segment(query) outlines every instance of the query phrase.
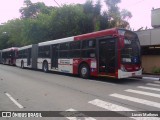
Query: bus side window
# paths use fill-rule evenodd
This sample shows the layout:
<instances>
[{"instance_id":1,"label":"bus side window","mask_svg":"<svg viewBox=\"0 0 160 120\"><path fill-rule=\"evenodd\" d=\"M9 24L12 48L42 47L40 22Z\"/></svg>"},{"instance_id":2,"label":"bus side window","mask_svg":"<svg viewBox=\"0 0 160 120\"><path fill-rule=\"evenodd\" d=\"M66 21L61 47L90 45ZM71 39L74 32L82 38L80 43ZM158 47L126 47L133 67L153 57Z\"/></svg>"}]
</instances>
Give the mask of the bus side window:
<instances>
[{"instance_id":1,"label":"bus side window","mask_svg":"<svg viewBox=\"0 0 160 120\"><path fill-rule=\"evenodd\" d=\"M81 52L80 48L81 46L81 42L79 41L72 41L74 42L70 42L70 49L69 54L69 58L80 58L81 56Z\"/></svg>"},{"instance_id":2,"label":"bus side window","mask_svg":"<svg viewBox=\"0 0 160 120\"><path fill-rule=\"evenodd\" d=\"M82 41L82 58L95 58L96 56L96 49L95 51L96 44L96 40L94 39L90 39L92 40L86 40Z\"/></svg>"},{"instance_id":3,"label":"bus side window","mask_svg":"<svg viewBox=\"0 0 160 120\"><path fill-rule=\"evenodd\" d=\"M68 58L69 48L69 43L62 43L61 45L60 43L59 53L59 57L62 58Z\"/></svg>"},{"instance_id":4,"label":"bus side window","mask_svg":"<svg viewBox=\"0 0 160 120\"><path fill-rule=\"evenodd\" d=\"M83 40L82 42L82 46L83 50L85 47L86 49L89 48L95 48L96 44L96 40L94 39L90 39L92 40Z\"/></svg>"},{"instance_id":5,"label":"bus side window","mask_svg":"<svg viewBox=\"0 0 160 120\"><path fill-rule=\"evenodd\" d=\"M69 48L69 43L64 43L60 44L60 50L68 50Z\"/></svg>"},{"instance_id":6,"label":"bus side window","mask_svg":"<svg viewBox=\"0 0 160 120\"><path fill-rule=\"evenodd\" d=\"M50 58L50 46L40 46L38 50L38 57L43 58Z\"/></svg>"}]
</instances>

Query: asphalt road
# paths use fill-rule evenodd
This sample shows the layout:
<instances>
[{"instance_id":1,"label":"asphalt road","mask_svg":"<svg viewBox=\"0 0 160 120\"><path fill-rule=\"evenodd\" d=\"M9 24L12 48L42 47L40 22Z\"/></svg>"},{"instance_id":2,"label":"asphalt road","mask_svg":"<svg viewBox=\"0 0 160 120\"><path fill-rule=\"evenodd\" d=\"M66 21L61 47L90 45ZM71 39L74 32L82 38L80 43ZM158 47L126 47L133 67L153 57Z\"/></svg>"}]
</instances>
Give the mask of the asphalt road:
<instances>
[{"instance_id":1,"label":"asphalt road","mask_svg":"<svg viewBox=\"0 0 160 120\"><path fill-rule=\"evenodd\" d=\"M41 71L36 71L28 69L23 69L16 67L8 66L4 65L0 65L0 111L71 111L75 110L76 111L117 111L120 113L119 111L160 111L160 82L155 80L129 79L117 80L105 78L100 78L82 79L77 76L62 74L54 73L52 72L48 73L44 73ZM128 119L140 119L137 117L128 118L126 117L100 117L98 113L94 113L98 116L90 117L82 117L78 118L74 117L61 117L39 118L0 118L0 120L16 120L20 119L31 120L55 120L99 120L103 119L105 120L116 119L114 120L121 119L121 120ZM152 120L160 119L160 118L156 117ZM149 120L152 118L144 118Z\"/></svg>"}]
</instances>

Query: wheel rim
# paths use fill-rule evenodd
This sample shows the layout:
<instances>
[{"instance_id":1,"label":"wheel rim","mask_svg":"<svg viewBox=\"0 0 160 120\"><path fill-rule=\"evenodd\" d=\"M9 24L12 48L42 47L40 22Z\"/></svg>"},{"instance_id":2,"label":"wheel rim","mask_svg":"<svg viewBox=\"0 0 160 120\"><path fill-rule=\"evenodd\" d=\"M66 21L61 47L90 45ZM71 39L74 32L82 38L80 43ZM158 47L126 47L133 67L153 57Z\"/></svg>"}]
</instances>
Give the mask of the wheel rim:
<instances>
[{"instance_id":1,"label":"wheel rim","mask_svg":"<svg viewBox=\"0 0 160 120\"><path fill-rule=\"evenodd\" d=\"M24 63L22 61L22 68L24 68Z\"/></svg>"},{"instance_id":2,"label":"wheel rim","mask_svg":"<svg viewBox=\"0 0 160 120\"><path fill-rule=\"evenodd\" d=\"M82 67L81 72L82 76L85 76L87 73L87 68L86 67Z\"/></svg>"},{"instance_id":3,"label":"wheel rim","mask_svg":"<svg viewBox=\"0 0 160 120\"><path fill-rule=\"evenodd\" d=\"M47 71L48 70L47 65L45 62L44 67L44 71Z\"/></svg>"}]
</instances>

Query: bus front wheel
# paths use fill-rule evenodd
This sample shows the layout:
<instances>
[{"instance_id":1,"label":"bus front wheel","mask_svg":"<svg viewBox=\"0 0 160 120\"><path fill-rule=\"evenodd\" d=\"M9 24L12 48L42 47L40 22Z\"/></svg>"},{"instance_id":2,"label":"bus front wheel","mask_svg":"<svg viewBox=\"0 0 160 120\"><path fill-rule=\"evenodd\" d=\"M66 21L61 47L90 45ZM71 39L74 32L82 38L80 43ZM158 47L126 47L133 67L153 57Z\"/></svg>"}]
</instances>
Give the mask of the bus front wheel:
<instances>
[{"instance_id":1,"label":"bus front wheel","mask_svg":"<svg viewBox=\"0 0 160 120\"><path fill-rule=\"evenodd\" d=\"M83 64L80 66L79 73L81 78L86 79L90 77L90 73L89 66L87 64Z\"/></svg>"},{"instance_id":2,"label":"bus front wheel","mask_svg":"<svg viewBox=\"0 0 160 120\"><path fill-rule=\"evenodd\" d=\"M45 60L45 62L43 62L43 71L47 73L48 71L48 64Z\"/></svg>"}]
</instances>

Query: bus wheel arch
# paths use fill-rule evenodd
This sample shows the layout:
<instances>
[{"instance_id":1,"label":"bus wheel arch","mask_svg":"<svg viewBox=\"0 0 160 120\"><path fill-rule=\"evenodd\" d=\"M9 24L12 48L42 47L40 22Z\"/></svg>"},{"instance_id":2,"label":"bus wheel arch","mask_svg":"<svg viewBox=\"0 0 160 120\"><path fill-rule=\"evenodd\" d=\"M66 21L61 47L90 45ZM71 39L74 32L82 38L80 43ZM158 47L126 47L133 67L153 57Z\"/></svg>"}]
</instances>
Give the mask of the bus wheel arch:
<instances>
[{"instance_id":1,"label":"bus wheel arch","mask_svg":"<svg viewBox=\"0 0 160 120\"><path fill-rule=\"evenodd\" d=\"M42 70L47 73L48 71L48 61L46 60L44 60L42 66Z\"/></svg>"},{"instance_id":2,"label":"bus wheel arch","mask_svg":"<svg viewBox=\"0 0 160 120\"><path fill-rule=\"evenodd\" d=\"M81 63L80 64L78 68L78 74L79 74L81 78L86 79L90 77L90 69L88 68L90 68L88 64L89 63L83 62Z\"/></svg>"}]
</instances>

